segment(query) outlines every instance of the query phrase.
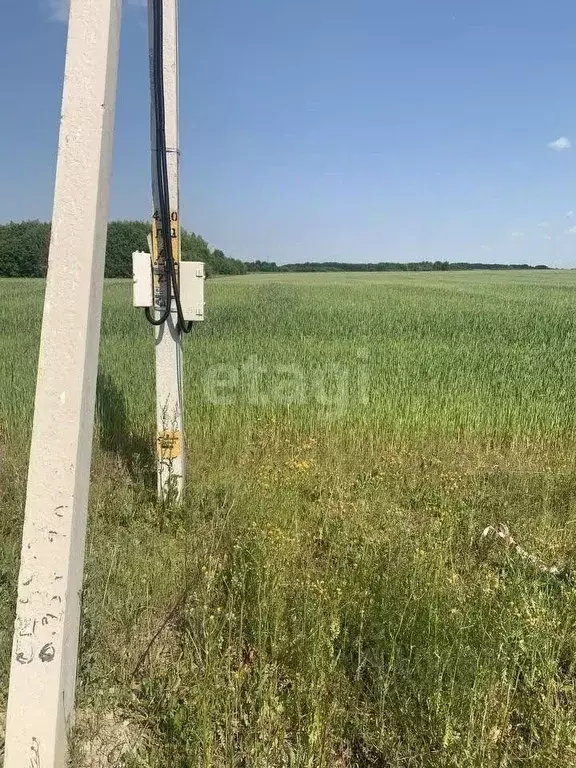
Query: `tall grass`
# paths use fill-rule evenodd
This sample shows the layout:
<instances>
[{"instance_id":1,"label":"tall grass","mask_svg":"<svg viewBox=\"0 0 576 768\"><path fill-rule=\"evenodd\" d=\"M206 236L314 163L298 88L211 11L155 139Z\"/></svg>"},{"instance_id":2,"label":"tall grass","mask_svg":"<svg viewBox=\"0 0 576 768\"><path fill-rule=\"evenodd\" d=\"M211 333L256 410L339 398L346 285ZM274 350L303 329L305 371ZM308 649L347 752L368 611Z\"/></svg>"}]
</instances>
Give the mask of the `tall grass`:
<instances>
[{"instance_id":1,"label":"tall grass","mask_svg":"<svg viewBox=\"0 0 576 768\"><path fill-rule=\"evenodd\" d=\"M208 281L208 321L186 340L185 370L189 479L185 506L161 510L155 503L151 453L154 432L153 347L150 327L129 305L129 283L109 282L106 290L79 681L79 708L128 722L135 746L116 764L151 766L367 768L371 766L544 766L576 764L575 677L576 596L571 580L544 575L503 547L480 548L480 534L487 525L505 522L525 548L546 562L571 566L576 518L574 344L576 333L573 306L576 278L570 273L261 276ZM41 282L0 282L2 386L0 390L0 600L6 617L12 610L41 308ZM10 638L8 620L0 634L0 676L5 693Z\"/></svg>"}]
</instances>

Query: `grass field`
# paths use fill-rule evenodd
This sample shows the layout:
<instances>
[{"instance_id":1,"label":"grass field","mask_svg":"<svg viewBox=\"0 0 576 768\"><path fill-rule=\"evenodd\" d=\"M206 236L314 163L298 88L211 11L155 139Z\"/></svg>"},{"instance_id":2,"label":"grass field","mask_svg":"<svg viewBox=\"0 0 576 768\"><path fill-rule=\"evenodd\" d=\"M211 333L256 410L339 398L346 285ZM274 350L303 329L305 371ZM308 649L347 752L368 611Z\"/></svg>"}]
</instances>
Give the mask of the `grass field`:
<instances>
[{"instance_id":1,"label":"grass field","mask_svg":"<svg viewBox=\"0 0 576 768\"><path fill-rule=\"evenodd\" d=\"M152 451L154 428L153 345L151 328L131 305L129 282L111 282L106 285L87 557L78 702L82 716L77 740L109 753L122 734L138 746L107 764L183 768L408 768L576 765L576 593L571 579L547 575L500 543L479 545L485 527L505 523L519 543L543 562L569 569L575 557L576 493L576 273L566 272L362 274L255 276L207 281L207 322L185 341L185 377L189 472L186 504L180 509L155 505ZM0 281L0 643L0 710L5 696L43 289L41 281ZM105 723L106 735L90 734L95 722Z\"/></svg>"}]
</instances>

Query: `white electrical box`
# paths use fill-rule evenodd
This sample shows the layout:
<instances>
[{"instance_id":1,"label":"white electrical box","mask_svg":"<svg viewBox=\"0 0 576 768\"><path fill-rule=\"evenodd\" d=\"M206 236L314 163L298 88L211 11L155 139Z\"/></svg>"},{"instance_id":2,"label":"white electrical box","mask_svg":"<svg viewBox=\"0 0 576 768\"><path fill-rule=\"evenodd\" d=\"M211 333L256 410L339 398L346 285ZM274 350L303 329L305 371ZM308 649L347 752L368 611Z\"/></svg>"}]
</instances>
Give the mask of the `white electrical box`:
<instances>
[{"instance_id":1,"label":"white electrical box","mask_svg":"<svg viewBox=\"0 0 576 768\"><path fill-rule=\"evenodd\" d=\"M153 303L153 285L151 257L149 253L141 252L135 252L132 254L133 270L133 306L141 308L144 307L152 307Z\"/></svg>"},{"instance_id":2,"label":"white electrical box","mask_svg":"<svg viewBox=\"0 0 576 768\"><path fill-rule=\"evenodd\" d=\"M180 289L180 296L184 318L188 322L196 322L204 320L204 283L205 277L204 262L199 262L181 261L179 265Z\"/></svg>"}]
</instances>

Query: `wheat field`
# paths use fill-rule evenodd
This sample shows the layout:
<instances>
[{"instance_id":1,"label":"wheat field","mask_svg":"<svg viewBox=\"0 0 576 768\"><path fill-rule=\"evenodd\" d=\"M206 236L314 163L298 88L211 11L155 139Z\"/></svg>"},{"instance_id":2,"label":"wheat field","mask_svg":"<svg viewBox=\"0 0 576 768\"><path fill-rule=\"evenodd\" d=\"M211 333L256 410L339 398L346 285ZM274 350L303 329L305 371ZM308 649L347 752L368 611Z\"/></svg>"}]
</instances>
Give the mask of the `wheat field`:
<instances>
[{"instance_id":1,"label":"wheat field","mask_svg":"<svg viewBox=\"0 0 576 768\"><path fill-rule=\"evenodd\" d=\"M80 717L72 751L77 765L84 765L86 743L98 744L104 764L184 768L326 768L559 766L576 764L576 594L570 571L575 554L576 458L576 272L519 272L259 275L208 280L206 322L185 339L185 388L188 459L187 495L182 507L156 504L153 460L154 422L154 353L152 332L141 313L132 309L129 281L109 281L105 289L78 691ZM19 547L44 285L36 280L0 280L0 668L0 711L5 703ZM499 538L480 540L485 528L505 524L528 558Z\"/></svg>"}]
</instances>

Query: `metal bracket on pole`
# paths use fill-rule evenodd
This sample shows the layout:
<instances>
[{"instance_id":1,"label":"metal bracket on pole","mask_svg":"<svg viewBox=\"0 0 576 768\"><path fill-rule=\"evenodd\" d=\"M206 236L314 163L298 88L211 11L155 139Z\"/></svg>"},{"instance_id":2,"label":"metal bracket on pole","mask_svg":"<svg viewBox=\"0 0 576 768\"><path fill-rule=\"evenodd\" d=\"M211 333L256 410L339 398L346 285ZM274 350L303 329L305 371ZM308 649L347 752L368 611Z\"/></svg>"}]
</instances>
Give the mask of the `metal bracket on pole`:
<instances>
[{"instance_id":1,"label":"metal bracket on pole","mask_svg":"<svg viewBox=\"0 0 576 768\"><path fill-rule=\"evenodd\" d=\"M48 271L40 348L18 591L15 631L11 662L4 768L64 768L67 761L68 734L73 720L87 511L99 342L121 14L121 0L71 0L65 74Z\"/></svg>"}]
</instances>

